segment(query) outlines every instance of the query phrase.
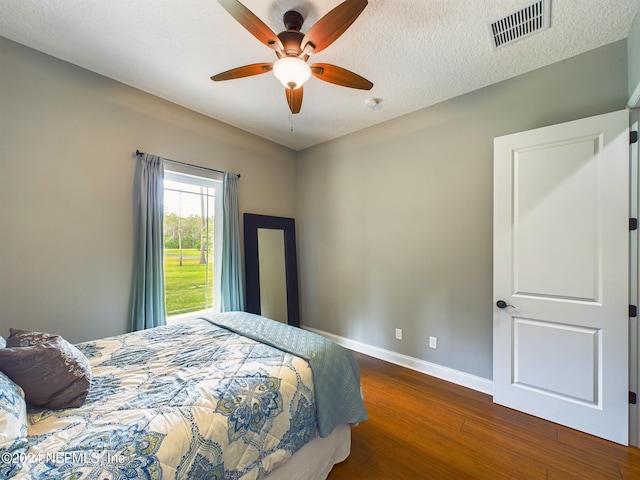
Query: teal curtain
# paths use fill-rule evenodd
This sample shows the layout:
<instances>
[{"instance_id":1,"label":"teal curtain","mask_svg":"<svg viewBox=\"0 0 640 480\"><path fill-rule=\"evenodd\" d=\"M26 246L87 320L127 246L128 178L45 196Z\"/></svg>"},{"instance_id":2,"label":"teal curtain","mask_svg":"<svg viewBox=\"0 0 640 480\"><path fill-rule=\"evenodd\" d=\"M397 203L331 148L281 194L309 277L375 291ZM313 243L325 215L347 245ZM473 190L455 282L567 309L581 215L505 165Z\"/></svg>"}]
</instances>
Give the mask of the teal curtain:
<instances>
[{"instance_id":1,"label":"teal curtain","mask_svg":"<svg viewBox=\"0 0 640 480\"><path fill-rule=\"evenodd\" d=\"M138 158L136 169L136 178L134 184L134 199L135 203L134 222L134 258L130 326L132 331L145 329L166 324L166 317L164 299L163 256L163 231L164 175L163 158L148 154L144 154Z\"/></svg>"},{"instance_id":2,"label":"teal curtain","mask_svg":"<svg viewBox=\"0 0 640 480\"><path fill-rule=\"evenodd\" d=\"M239 212L237 186L237 175L225 172L223 180L223 233L221 275L221 311L244 311L244 292L242 274L242 255L240 241Z\"/></svg>"}]
</instances>

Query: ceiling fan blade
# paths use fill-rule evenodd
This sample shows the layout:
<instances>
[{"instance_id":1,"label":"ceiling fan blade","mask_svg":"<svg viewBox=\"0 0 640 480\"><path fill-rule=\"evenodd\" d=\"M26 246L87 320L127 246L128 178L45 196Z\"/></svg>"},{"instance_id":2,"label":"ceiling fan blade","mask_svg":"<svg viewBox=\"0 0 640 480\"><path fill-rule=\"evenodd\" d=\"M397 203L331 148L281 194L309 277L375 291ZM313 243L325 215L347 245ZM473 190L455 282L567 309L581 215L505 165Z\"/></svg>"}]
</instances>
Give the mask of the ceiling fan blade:
<instances>
[{"instance_id":1,"label":"ceiling fan blade","mask_svg":"<svg viewBox=\"0 0 640 480\"><path fill-rule=\"evenodd\" d=\"M218 74L211 77L211 80L216 81L221 81L242 78L260 74L268 72L272 70L273 64L271 63L257 63L232 69Z\"/></svg>"},{"instance_id":2,"label":"ceiling fan blade","mask_svg":"<svg viewBox=\"0 0 640 480\"><path fill-rule=\"evenodd\" d=\"M346 0L329 12L313 25L309 31L305 35L301 44L303 48L309 43L313 44L314 48L314 53L318 53L333 43L339 36L343 34L356 19L368 4L367 0Z\"/></svg>"},{"instance_id":3,"label":"ceiling fan blade","mask_svg":"<svg viewBox=\"0 0 640 480\"><path fill-rule=\"evenodd\" d=\"M327 82L342 86L365 90L369 90L373 87L373 83L363 77L343 68L334 65L322 63L317 63L312 65L311 66L311 71L314 76L319 79Z\"/></svg>"},{"instance_id":4,"label":"ceiling fan blade","mask_svg":"<svg viewBox=\"0 0 640 480\"><path fill-rule=\"evenodd\" d=\"M247 30L259 40L270 48L280 51L284 48L280 40L274 32L252 12L237 0L218 0L221 6Z\"/></svg>"},{"instance_id":5,"label":"ceiling fan blade","mask_svg":"<svg viewBox=\"0 0 640 480\"><path fill-rule=\"evenodd\" d=\"M296 89L285 88L285 92L287 99L288 104L292 114L296 114L300 112L301 107L303 98L303 87L300 87Z\"/></svg>"}]
</instances>

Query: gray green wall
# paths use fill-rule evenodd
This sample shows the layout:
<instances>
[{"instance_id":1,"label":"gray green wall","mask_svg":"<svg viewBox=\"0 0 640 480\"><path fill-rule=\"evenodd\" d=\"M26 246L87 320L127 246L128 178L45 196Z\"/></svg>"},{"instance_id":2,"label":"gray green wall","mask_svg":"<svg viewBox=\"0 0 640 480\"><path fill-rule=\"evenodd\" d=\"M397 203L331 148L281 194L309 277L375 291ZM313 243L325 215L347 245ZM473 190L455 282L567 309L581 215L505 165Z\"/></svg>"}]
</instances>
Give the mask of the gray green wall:
<instances>
[{"instance_id":1,"label":"gray green wall","mask_svg":"<svg viewBox=\"0 0 640 480\"><path fill-rule=\"evenodd\" d=\"M640 94L640 72L640 11L635 17L627 40L628 46L628 93L630 98L634 93Z\"/></svg>"},{"instance_id":2,"label":"gray green wall","mask_svg":"<svg viewBox=\"0 0 640 480\"><path fill-rule=\"evenodd\" d=\"M295 216L295 152L135 89L22 46L0 37L0 334L6 337L10 327L27 328L57 333L74 342L127 332L133 240L133 180L136 148L180 161L240 173L239 198L241 211L286 216Z\"/></svg>"},{"instance_id":3,"label":"gray green wall","mask_svg":"<svg viewBox=\"0 0 640 480\"><path fill-rule=\"evenodd\" d=\"M484 378L492 379L492 189L493 137L626 108L627 96L627 59L626 40L584 54L306 150L298 154L297 190L302 319L306 326ZM428 349L428 336L438 337L438 349ZM404 340L395 340L395 328L403 329Z\"/></svg>"}]
</instances>

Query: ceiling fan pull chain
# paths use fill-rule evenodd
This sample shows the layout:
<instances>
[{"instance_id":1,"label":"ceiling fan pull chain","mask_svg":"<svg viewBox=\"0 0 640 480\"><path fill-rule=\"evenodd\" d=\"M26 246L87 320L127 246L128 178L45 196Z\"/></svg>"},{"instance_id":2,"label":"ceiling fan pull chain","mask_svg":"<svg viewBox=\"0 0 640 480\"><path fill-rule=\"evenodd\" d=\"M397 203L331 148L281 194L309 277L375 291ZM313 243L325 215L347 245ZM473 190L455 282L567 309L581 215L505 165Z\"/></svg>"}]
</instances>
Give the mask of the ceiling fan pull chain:
<instances>
[{"instance_id":1,"label":"ceiling fan pull chain","mask_svg":"<svg viewBox=\"0 0 640 480\"><path fill-rule=\"evenodd\" d=\"M293 99L293 90L292 88L288 88L287 90L286 88L287 98L289 105L292 105ZM293 113L290 108L289 110L290 131L291 132L293 132Z\"/></svg>"}]
</instances>

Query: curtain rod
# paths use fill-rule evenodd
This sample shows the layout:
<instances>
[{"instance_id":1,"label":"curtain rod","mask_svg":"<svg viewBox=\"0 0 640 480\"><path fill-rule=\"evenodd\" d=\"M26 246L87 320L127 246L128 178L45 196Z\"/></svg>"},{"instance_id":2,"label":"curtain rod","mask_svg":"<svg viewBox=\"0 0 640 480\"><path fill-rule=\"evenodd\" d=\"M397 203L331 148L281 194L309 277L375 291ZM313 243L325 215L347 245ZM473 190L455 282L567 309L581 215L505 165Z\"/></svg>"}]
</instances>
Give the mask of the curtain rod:
<instances>
[{"instance_id":1,"label":"curtain rod","mask_svg":"<svg viewBox=\"0 0 640 480\"><path fill-rule=\"evenodd\" d=\"M196 165L194 165L183 162L170 159L165 159L167 160L174 163L191 167L224 174L224 173L228 173L230 172L221 171L221 170L204 167ZM137 148L135 152L136 156L141 156L145 154L145 152L141 152ZM238 179L242 176L239 174L235 174Z\"/></svg>"}]
</instances>

